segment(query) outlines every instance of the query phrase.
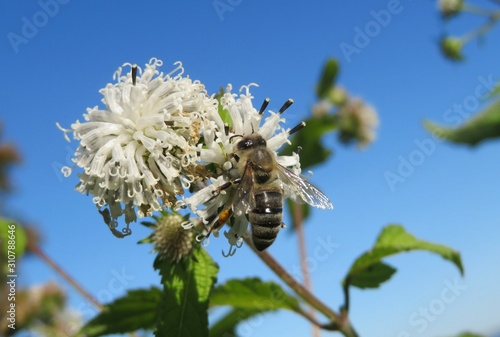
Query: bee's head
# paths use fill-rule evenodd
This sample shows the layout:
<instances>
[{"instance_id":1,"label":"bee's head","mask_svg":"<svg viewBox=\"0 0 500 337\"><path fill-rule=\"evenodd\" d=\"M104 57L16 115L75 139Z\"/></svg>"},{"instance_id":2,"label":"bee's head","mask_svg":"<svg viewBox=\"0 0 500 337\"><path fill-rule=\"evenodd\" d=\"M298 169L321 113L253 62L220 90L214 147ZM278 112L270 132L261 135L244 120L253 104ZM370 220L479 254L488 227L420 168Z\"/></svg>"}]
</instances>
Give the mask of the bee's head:
<instances>
[{"instance_id":1,"label":"bee's head","mask_svg":"<svg viewBox=\"0 0 500 337\"><path fill-rule=\"evenodd\" d=\"M253 148L260 146L265 146L267 145L266 141L260 134L256 133L252 133L251 135L245 136L239 136L243 138L236 144L237 149L240 150L245 150Z\"/></svg>"}]
</instances>

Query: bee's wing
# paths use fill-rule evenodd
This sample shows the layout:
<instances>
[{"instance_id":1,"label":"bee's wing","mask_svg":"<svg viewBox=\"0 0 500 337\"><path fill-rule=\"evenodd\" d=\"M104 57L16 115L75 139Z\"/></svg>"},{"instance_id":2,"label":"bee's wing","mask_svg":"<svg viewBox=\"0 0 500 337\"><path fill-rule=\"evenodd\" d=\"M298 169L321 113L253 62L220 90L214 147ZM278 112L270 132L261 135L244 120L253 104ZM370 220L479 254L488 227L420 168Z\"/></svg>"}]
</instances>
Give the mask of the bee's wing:
<instances>
[{"instance_id":1,"label":"bee's wing","mask_svg":"<svg viewBox=\"0 0 500 337\"><path fill-rule=\"evenodd\" d=\"M327 196L314 186L308 182L286 168L279 164L276 166L278 167L279 177L283 183L283 187L294 200L301 199L309 205L323 209L330 209L334 208Z\"/></svg>"},{"instance_id":2,"label":"bee's wing","mask_svg":"<svg viewBox=\"0 0 500 337\"><path fill-rule=\"evenodd\" d=\"M247 162L245 169L237 188L236 195L232 202L234 214L238 215L247 214L251 210L255 208L255 200L253 191L254 185L254 177L252 165L250 162Z\"/></svg>"}]
</instances>

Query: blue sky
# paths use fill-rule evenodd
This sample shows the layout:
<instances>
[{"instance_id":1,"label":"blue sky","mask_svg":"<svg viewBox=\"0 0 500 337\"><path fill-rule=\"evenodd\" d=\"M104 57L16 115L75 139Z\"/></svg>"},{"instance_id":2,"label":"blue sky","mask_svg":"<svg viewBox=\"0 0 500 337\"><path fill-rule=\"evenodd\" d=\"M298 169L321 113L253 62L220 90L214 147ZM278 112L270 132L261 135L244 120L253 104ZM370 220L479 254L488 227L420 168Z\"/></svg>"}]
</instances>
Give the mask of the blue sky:
<instances>
[{"instance_id":1,"label":"blue sky","mask_svg":"<svg viewBox=\"0 0 500 337\"><path fill-rule=\"evenodd\" d=\"M466 272L463 280L454 266L434 255L419 252L390 258L387 262L398 268L398 273L378 290L352 291L352 324L365 336L447 336L467 329L487 334L499 330L500 274L495 261L500 255L500 206L499 141L492 141L474 149L445 144L432 139L421 126L425 118L449 125L465 119L453 110L456 103L470 108L465 114L477 112L474 102L476 88L490 80L499 81L498 27L489 33L481 44L473 43L465 48L467 62L458 65L442 59L436 41L446 30L457 34L470 30L481 21L468 15L447 25L438 18L435 1L325 1L307 2L220 0L232 9L218 13L212 1L163 2L159 1L58 1L58 7L43 5L49 2L7 2L0 14L0 47L3 63L0 117L5 129L4 139L17 145L23 157L23 164L12 172L16 190L8 202L12 215L38 225L44 239L43 248L103 303L124 294L125 290L159 284L159 277L152 268L151 247L135 243L150 232L134 224L132 236L122 240L112 237L90 199L74 191L76 175L64 180L57 169L67 164L77 144L65 142L54 122L67 126L81 117L86 108L101 104L98 90L112 80L112 73L125 62L144 64L152 57L163 59L166 73L175 61L181 60L189 77L201 80L212 93L231 82L236 87L254 82L261 86L252 91L257 106L266 97L271 97L270 109L277 110L288 97L296 102L285 114L290 127L307 117L322 63L329 57L337 57L342 67L338 82L353 95L362 97L377 109L381 122L375 144L365 151L343 147L331 136L326 142L336 153L326 165L315 168L311 181L332 198L334 211L315 211L306 229L314 292L336 310L342 303L340 282L353 260L372 245L381 228L390 223L400 223L420 238L449 245L461 252ZM213 239L207 249L220 266L219 281L237 277L259 276L266 280L276 278L248 249L240 249L234 257L225 260L220 253L227 241ZM284 332L291 337L309 335L310 325L290 313L279 312L249 322L240 331L243 336L267 336ZM292 273L299 264L296 238L283 231L270 250ZM363 30L375 20L374 13L393 9L393 14L379 28L359 50L347 58L340 45L355 45L357 27ZM60 279L48 267L33 258L23 262L21 283L27 285ZM88 319L95 313L89 304L65 284L70 294L70 305ZM386 180L387 172L398 174L403 161L415 163L402 181L391 186ZM313 252L321 240L336 244L326 259L316 259ZM24 37L22 42L12 43L13 34ZM30 31L27 22L39 25ZM425 154L418 144L427 144Z\"/></svg>"}]
</instances>

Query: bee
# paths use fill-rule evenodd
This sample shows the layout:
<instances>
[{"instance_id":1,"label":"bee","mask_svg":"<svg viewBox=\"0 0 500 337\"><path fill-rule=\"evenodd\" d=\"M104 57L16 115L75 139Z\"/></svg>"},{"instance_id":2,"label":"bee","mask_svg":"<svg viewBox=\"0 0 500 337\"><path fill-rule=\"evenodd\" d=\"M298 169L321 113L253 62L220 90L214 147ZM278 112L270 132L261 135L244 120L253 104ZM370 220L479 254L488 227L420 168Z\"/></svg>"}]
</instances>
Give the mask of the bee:
<instances>
[{"instance_id":1,"label":"bee","mask_svg":"<svg viewBox=\"0 0 500 337\"><path fill-rule=\"evenodd\" d=\"M237 184L230 207L226 207L218 216L216 222L216 227L222 226L229 218L233 214L238 216L245 215L251 226L252 232L252 240L256 249L262 251L269 247L275 240L279 231L285 225L282 221L284 195L289 195L294 201L307 203L312 206L324 209L332 209L333 207L328 197L311 184L277 162L274 152L268 148L266 140L259 134L255 132L246 136L236 135L232 137L242 137L235 145L236 149L230 156L234 159L234 167L237 178L224 184L217 189L215 193ZM301 123L290 131L290 134L302 128L306 123Z\"/></svg>"}]
</instances>

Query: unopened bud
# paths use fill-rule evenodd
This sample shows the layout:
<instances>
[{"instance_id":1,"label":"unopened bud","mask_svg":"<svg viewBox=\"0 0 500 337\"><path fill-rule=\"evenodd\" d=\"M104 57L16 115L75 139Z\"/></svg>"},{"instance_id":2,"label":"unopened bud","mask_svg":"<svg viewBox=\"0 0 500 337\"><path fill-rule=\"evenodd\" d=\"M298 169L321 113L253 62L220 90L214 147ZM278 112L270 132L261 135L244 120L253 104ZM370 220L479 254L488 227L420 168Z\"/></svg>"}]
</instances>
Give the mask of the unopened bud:
<instances>
[{"instance_id":1,"label":"unopened bud","mask_svg":"<svg viewBox=\"0 0 500 337\"><path fill-rule=\"evenodd\" d=\"M156 228L152 238L152 240L155 246L154 249L158 253L160 258L169 260L174 262L178 262L183 258L189 255L193 248L193 229L184 227L181 225L187 221L184 217L176 213L165 213L158 219Z\"/></svg>"},{"instance_id":2,"label":"unopened bud","mask_svg":"<svg viewBox=\"0 0 500 337\"><path fill-rule=\"evenodd\" d=\"M441 50L445 57L447 57L447 58L455 61L459 61L463 60L463 56L461 52L462 50L463 45L463 41L461 39L452 37L446 37L442 39L441 38L440 44Z\"/></svg>"},{"instance_id":3,"label":"unopened bud","mask_svg":"<svg viewBox=\"0 0 500 337\"><path fill-rule=\"evenodd\" d=\"M344 88L337 86L335 86L329 91L328 98L330 102L334 105L338 106L342 106L346 102L348 97L346 92Z\"/></svg>"},{"instance_id":4,"label":"unopened bud","mask_svg":"<svg viewBox=\"0 0 500 337\"><path fill-rule=\"evenodd\" d=\"M438 0L438 8L441 14L444 18L448 18L460 13L463 7L463 0Z\"/></svg>"}]
</instances>

